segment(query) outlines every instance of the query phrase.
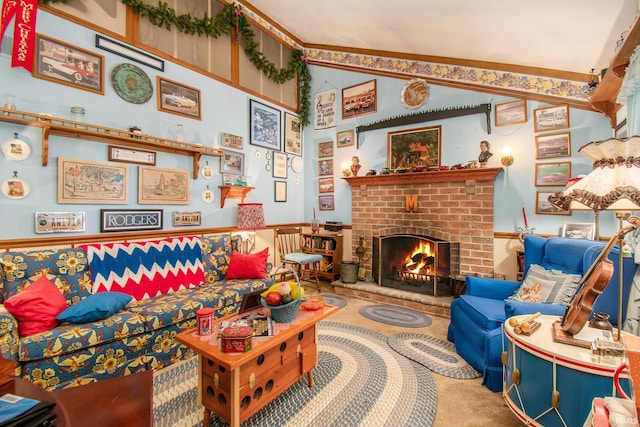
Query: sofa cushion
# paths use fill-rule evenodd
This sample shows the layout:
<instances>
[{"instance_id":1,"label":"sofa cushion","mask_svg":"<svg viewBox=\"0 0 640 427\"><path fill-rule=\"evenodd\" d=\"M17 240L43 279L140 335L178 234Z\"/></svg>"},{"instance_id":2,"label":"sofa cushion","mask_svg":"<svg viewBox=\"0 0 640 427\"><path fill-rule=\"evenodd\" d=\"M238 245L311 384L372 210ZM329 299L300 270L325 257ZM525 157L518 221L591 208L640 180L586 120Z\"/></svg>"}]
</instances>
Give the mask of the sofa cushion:
<instances>
[{"instance_id":1,"label":"sofa cushion","mask_svg":"<svg viewBox=\"0 0 640 427\"><path fill-rule=\"evenodd\" d=\"M227 272L225 276L225 280L240 279L266 279L266 267L269 251L267 247L265 249L254 254L243 254L234 250L232 253Z\"/></svg>"},{"instance_id":2,"label":"sofa cushion","mask_svg":"<svg viewBox=\"0 0 640 427\"><path fill-rule=\"evenodd\" d=\"M513 295L506 300L512 300L526 302L543 302L561 304L567 304L580 284L581 276L577 274L566 274L556 270L548 270L536 264L532 264L529 269L525 278L520 286Z\"/></svg>"},{"instance_id":3,"label":"sofa cushion","mask_svg":"<svg viewBox=\"0 0 640 427\"><path fill-rule=\"evenodd\" d=\"M199 238L194 236L181 236L156 240L102 244L89 244L80 246L87 252L93 283L93 293L108 291L116 291L128 294L139 300L187 288L191 288L202 285L205 279L202 258L201 243Z\"/></svg>"},{"instance_id":4,"label":"sofa cushion","mask_svg":"<svg viewBox=\"0 0 640 427\"><path fill-rule=\"evenodd\" d=\"M15 317L18 322L18 329L20 337L25 337L52 329L58 325L57 315L67 308L65 299L54 283L45 276L41 276L40 278L31 284L23 291L18 294L11 297L4 302L5 308Z\"/></svg>"},{"instance_id":5,"label":"sofa cushion","mask_svg":"<svg viewBox=\"0 0 640 427\"><path fill-rule=\"evenodd\" d=\"M96 294L92 295L69 307L57 316L58 320L63 322L80 323L94 322L105 318L114 314L126 306L132 300L131 296L123 293L115 292L101 292Z\"/></svg>"},{"instance_id":6,"label":"sofa cushion","mask_svg":"<svg viewBox=\"0 0 640 427\"><path fill-rule=\"evenodd\" d=\"M504 310L505 300L495 300L486 298L467 295L461 295L456 301L460 311L465 313L472 323L482 330L487 331L492 330L496 328L500 328L505 319L505 314Z\"/></svg>"},{"instance_id":7,"label":"sofa cushion","mask_svg":"<svg viewBox=\"0 0 640 427\"><path fill-rule=\"evenodd\" d=\"M224 279L227 271L233 247L232 246L233 240L231 234L219 234L206 236L201 238L202 261L205 273L205 283L212 285Z\"/></svg>"}]
</instances>

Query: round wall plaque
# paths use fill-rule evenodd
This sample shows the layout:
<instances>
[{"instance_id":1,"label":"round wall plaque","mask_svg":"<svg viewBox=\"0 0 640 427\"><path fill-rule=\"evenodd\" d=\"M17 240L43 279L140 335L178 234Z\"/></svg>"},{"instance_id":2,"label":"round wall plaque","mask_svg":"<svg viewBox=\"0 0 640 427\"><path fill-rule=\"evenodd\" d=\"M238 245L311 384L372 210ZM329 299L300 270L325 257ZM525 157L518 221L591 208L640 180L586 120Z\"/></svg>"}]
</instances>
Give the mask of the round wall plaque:
<instances>
[{"instance_id":1,"label":"round wall plaque","mask_svg":"<svg viewBox=\"0 0 640 427\"><path fill-rule=\"evenodd\" d=\"M421 79L411 79L403 88L401 94L401 101L404 106L409 109L416 109L422 106L428 98L429 87L425 81Z\"/></svg>"},{"instance_id":2,"label":"round wall plaque","mask_svg":"<svg viewBox=\"0 0 640 427\"><path fill-rule=\"evenodd\" d=\"M136 104L142 104L148 101L151 97L153 93L153 89L151 81L145 72L134 64L122 63L114 67L111 74L111 79L112 85L116 93L123 99L128 102Z\"/></svg>"}]
</instances>

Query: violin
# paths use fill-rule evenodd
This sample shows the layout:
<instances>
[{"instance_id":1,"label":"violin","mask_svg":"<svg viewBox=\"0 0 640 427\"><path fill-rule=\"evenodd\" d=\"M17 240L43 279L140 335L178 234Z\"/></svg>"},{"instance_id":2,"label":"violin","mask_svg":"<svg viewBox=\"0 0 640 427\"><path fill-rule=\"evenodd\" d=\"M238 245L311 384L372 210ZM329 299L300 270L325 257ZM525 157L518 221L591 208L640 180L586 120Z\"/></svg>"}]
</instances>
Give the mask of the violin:
<instances>
[{"instance_id":1,"label":"violin","mask_svg":"<svg viewBox=\"0 0 640 427\"><path fill-rule=\"evenodd\" d=\"M607 258L616 241L620 240L629 232L637 228L640 224L640 218L632 216L627 220L631 225L622 229L615 235L610 240L586 273L581 280L578 289L567 306L561 322L561 329L569 334L573 335L579 332L584 326L588 320L593 310L594 304L613 276L614 269L612 261Z\"/></svg>"}]
</instances>

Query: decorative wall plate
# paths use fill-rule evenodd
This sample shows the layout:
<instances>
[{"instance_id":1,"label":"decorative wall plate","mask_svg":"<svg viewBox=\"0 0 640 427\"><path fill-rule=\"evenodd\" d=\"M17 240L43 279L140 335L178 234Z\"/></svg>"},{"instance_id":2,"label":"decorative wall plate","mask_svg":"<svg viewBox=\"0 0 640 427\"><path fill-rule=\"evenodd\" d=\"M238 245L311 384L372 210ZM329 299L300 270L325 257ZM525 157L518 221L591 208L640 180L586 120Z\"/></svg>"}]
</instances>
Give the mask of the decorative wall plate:
<instances>
[{"instance_id":1,"label":"decorative wall plate","mask_svg":"<svg viewBox=\"0 0 640 427\"><path fill-rule=\"evenodd\" d=\"M211 179L213 175L213 171L212 167L208 165L204 165L201 169L201 176L205 179Z\"/></svg>"},{"instance_id":2,"label":"decorative wall plate","mask_svg":"<svg viewBox=\"0 0 640 427\"><path fill-rule=\"evenodd\" d=\"M401 101L404 106L409 109L416 109L422 106L428 98L429 87L425 81L421 79L411 79L403 88L401 94Z\"/></svg>"},{"instance_id":3,"label":"decorative wall plate","mask_svg":"<svg viewBox=\"0 0 640 427\"><path fill-rule=\"evenodd\" d=\"M1 148L3 153L7 159L12 160L20 161L28 158L30 154L30 148L28 144L22 140L18 139L18 134L14 132L14 138L8 139L4 141Z\"/></svg>"},{"instance_id":4,"label":"decorative wall plate","mask_svg":"<svg viewBox=\"0 0 640 427\"><path fill-rule=\"evenodd\" d=\"M208 190L203 191L202 196L202 200L206 203L211 203L215 200L215 196L212 190L206 189Z\"/></svg>"},{"instance_id":5,"label":"decorative wall plate","mask_svg":"<svg viewBox=\"0 0 640 427\"><path fill-rule=\"evenodd\" d=\"M134 64L122 63L115 66L111 73L111 79L112 85L116 93L123 99L128 102L136 104L142 104L148 101L151 97L153 93L153 89L151 81L145 72Z\"/></svg>"},{"instance_id":6,"label":"decorative wall plate","mask_svg":"<svg viewBox=\"0 0 640 427\"><path fill-rule=\"evenodd\" d=\"M0 185L0 191L7 197L11 199L21 199L25 197L29 194L30 190L29 184L25 181L19 178L13 178L5 179Z\"/></svg>"},{"instance_id":7,"label":"decorative wall plate","mask_svg":"<svg viewBox=\"0 0 640 427\"><path fill-rule=\"evenodd\" d=\"M303 162L301 157L295 156L294 156L291 161L291 168L293 172L297 173L301 173L303 169Z\"/></svg>"}]
</instances>

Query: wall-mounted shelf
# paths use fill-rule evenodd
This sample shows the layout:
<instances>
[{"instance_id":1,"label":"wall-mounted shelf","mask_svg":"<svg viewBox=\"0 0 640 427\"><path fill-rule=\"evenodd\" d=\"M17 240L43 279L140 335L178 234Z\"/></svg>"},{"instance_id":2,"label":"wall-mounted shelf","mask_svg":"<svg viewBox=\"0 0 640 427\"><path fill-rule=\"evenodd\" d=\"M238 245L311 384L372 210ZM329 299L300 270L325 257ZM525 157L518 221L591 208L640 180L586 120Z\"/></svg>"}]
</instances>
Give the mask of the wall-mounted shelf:
<instances>
[{"instance_id":1,"label":"wall-mounted shelf","mask_svg":"<svg viewBox=\"0 0 640 427\"><path fill-rule=\"evenodd\" d=\"M617 103L617 98L628 65L636 47L640 42L640 25L637 18L623 43L610 64L604 76L599 84L594 91L589 101L589 106L595 110L601 112L609 119L611 127L615 128L617 124L616 114L621 105Z\"/></svg>"},{"instance_id":2,"label":"wall-mounted shelf","mask_svg":"<svg viewBox=\"0 0 640 427\"><path fill-rule=\"evenodd\" d=\"M227 198L236 198L240 199L243 204L248 194L255 187L243 186L229 185L219 186L221 193L221 208L224 208L225 200Z\"/></svg>"},{"instance_id":3,"label":"wall-mounted shelf","mask_svg":"<svg viewBox=\"0 0 640 427\"><path fill-rule=\"evenodd\" d=\"M72 138L82 139L111 144L115 143L124 146L142 149L160 151L193 157L193 179L197 179L200 168L200 159L202 155L215 156L220 157L222 154L221 150L208 147L144 134L140 134L118 129L57 118L15 110L0 109L0 121L18 124L26 126L33 126L42 128L42 166L48 166L49 150L49 135L55 135Z\"/></svg>"}]
</instances>

